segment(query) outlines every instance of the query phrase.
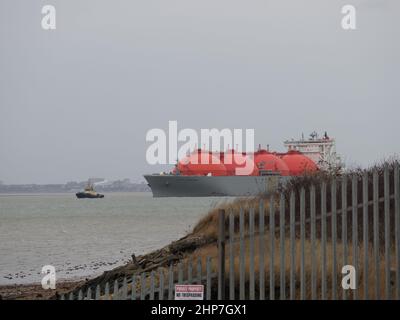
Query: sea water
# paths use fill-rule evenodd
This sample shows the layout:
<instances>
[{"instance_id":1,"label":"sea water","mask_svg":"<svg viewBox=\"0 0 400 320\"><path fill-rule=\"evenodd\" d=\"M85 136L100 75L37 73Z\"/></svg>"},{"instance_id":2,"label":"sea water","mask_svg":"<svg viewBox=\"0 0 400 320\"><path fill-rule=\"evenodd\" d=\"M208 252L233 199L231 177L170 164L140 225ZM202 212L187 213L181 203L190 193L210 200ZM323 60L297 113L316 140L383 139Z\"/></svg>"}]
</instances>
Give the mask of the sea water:
<instances>
[{"instance_id":1,"label":"sea water","mask_svg":"<svg viewBox=\"0 0 400 320\"><path fill-rule=\"evenodd\" d=\"M55 266L57 279L72 279L95 276L131 260L131 254L139 255L158 249L187 234L201 217L222 202L231 201L233 198L153 198L151 193L131 193L107 193L104 199L77 199L74 194L0 195L0 284L40 283L43 276L41 272L43 266L50 265Z\"/></svg>"}]
</instances>

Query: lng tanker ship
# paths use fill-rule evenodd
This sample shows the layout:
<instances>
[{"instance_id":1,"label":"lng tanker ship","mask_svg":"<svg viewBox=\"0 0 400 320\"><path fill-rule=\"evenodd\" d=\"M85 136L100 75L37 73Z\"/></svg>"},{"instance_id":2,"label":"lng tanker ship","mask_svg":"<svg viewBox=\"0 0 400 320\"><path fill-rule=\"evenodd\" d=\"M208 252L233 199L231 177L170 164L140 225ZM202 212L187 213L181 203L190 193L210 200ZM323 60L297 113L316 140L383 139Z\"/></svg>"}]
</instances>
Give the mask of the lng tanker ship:
<instances>
[{"instance_id":1,"label":"lng tanker ship","mask_svg":"<svg viewBox=\"0 0 400 320\"><path fill-rule=\"evenodd\" d=\"M197 197L220 196L252 196L262 194L268 194L275 191L279 185L284 185L292 176L299 176L321 170L339 169L342 165L340 159L335 152L335 141L326 134L321 139L314 131L309 139L289 140L284 142L288 152L283 153L271 152L260 147L257 151L251 154L242 153L232 150L217 153L199 149L194 151L179 161L171 172L167 173L144 175L152 191L154 197ZM246 166L252 169L245 174L240 173Z\"/></svg>"}]
</instances>

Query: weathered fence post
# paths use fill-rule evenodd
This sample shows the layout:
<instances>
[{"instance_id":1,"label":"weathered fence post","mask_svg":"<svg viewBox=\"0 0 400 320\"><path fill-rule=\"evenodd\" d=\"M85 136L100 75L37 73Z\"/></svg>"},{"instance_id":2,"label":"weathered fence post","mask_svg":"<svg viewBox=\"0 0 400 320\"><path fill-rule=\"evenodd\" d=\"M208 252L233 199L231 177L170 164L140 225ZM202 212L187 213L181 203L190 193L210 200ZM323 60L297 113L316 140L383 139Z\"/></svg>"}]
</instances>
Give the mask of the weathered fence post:
<instances>
[{"instance_id":1,"label":"weathered fence post","mask_svg":"<svg viewBox=\"0 0 400 320\"><path fill-rule=\"evenodd\" d=\"M92 292L91 287L88 287L86 295L86 300L91 300L92 298Z\"/></svg>"},{"instance_id":2,"label":"weathered fence post","mask_svg":"<svg viewBox=\"0 0 400 320\"><path fill-rule=\"evenodd\" d=\"M218 300L224 300L225 298L225 212L224 208L219 210L218 241Z\"/></svg>"},{"instance_id":3,"label":"weathered fence post","mask_svg":"<svg viewBox=\"0 0 400 320\"><path fill-rule=\"evenodd\" d=\"M132 277L131 292L131 300L136 300L136 280L137 276L135 273Z\"/></svg>"},{"instance_id":4,"label":"weathered fence post","mask_svg":"<svg viewBox=\"0 0 400 320\"><path fill-rule=\"evenodd\" d=\"M206 259L206 298L207 300L211 300L211 272L212 274L211 265L211 258L207 256Z\"/></svg>"},{"instance_id":5,"label":"weathered fence post","mask_svg":"<svg viewBox=\"0 0 400 320\"><path fill-rule=\"evenodd\" d=\"M310 221L311 225L310 229L311 253L311 300L315 300L317 296L317 267L316 262L317 264L316 251L316 190L313 184L310 188Z\"/></svg>"},{"instance_id":6,"label":"weathered fence post","mask_svg":"<svg viewBox=\"0 0 400 320\"><path fill-rule=\"evenodd\" d=\"M114 281L113 294L113 300L117 300L119 299L118 294L118 280L116 280Z\"/></svg>"},{"instance_id":7,"label":"weathered fence post","mask_svg":"<svg viewBox=\"0 0 400 320\"><path fill-rule=\"evenodd\" d=\"M140 290L141 288L140 295L140 300L145 300L146 294L146 276L144 272L141 273L140 284Z\"/></svg>"},{"instance_id":8,"label":"weathered fence post","mask_svg":"<svg viewBox=\"0 0 400 320\"><path fill-rule=\"evenodd\" d=\"M281 193L280 196L280 299L282 300L286 299L285 284L285 197L283 193Z\"/></svg>"},{"instance_id":9,"label":"weathered fence post","mask_svg":"<svg viewBox=\"0 0 400 320\"><path fill-rule=\"evenodd\" d=\"M375 297L377 300L380 299L380 293L379 264L380 266L379 259L379 191L378 187L379 179L378 173L375 169L373 175L373 220L374 252L374 258L375 280Z\"/></svg>"},{"instance_id":10,"label":"weathered fence post","mask_svg":"<svg viewBox=\"0 0 400 320\"><path fill-rule=\"evenodd\" d=\"M100 300L101 292L100 286L99 283L96 287L95 298L95 300Z\"/></svg>"},{"instance_id":11,"label":"weathered fence post","mask_svg":"<svg viewBox=\"0 0 400 320\"><path fill-rule=\"evenodd\" d=\"M332 300L337 300L337 184L336 179L333 179L331 183L331 230L332 252Z\"/></svg>"},{"instance_id":12,"label":"weathered fence post","mask_svg":"<svg viewBox=\"0 0 400 320\"><path fill-rule=\"evenodd\" d=\"M385 298L389 300L391 296L390 283L390 226L390 200L389 169L386 164L384 171L384 212L385 244Z\"/></svg>"},{"instance_id":13,"label":"weathered fence post","mask_svg":"<svg viewBox=\"0 0 400 320\"><path fill-rule=\"evenodd\" d=\"M394 183L395 213L395 237L396 259L396 295L397 299L400 299L400 234L399 236L400 230L400 187L399 168L399 164L397 161L394 166Z\"/></svg>"},{"instance_id":14,"label":"weathered fence post","mask_svg":"<svg viewBox=\"0 0 400 320\"><path fill-rule=\"evenodd\" d=\"M300 198L300 300L304 300L306 296L306 281L305 258L305 189L301 187Z\"/></svg>"},{"instance_id":15,"label":"weathered fence post","mask_svg":"<svg viewBox=\"0 0 400 320\"><path fill-rule=\"evenodd\" d=\"M188 266L188 284L192 284L193 282L193 269L192 258L189 258L187 268Z\"/></svg>"},{"instance_id":16,"label":"weathered fence post","mask_svg":"<svg viewBox=\"0 0 400 320\"><path fill-rule=\"evenodd\" d=\"M244 213L243 208L240 208L239 224L240 232L240 248L239 267L240 271L239 278L240 283L239 287L240 291L239 297L241 301L245 299L245 255L244 234Z\"/></svg>"},{"instance_id":17,"label":"weathered fence post","mask_svg":"<svg viewBox=\"0 0 400 320\"><path fill-rule=\"evenodd\" d=\"M321 275L321 299L326 301L327 295L327 254L326 250L327 242L327 214L326 191L326 182L322 182L321 189L321 246L321 254L322 258Z\"/></svg>"},{"instance_id":18,"label":"weathered fence post","mask_svg":"<svg viewBox=\"0 0 400 320\"><path fill-rule=\"evenodd\" d=\"M201 257L198 257L197 266L197 284L201 285L202 283L202 262Z\"/></svg>"},{"instance_id":19,"label":"weathered fence post","mask_svg":"<svg viewBox=\"0 0 400 320\"><path fill-rule=\"evenodd\" d=\"M104 296L105 294L105 299L108 300L110 300L110 287L109 282L106 282Z\"/></svg>"},{"instance_id":20,"label":"weathered fence post","mask_svg":"<svg viewBox=\"0 0 400 320\"><path fill-rule=\"evenodd\" d=\"M164 272L162 268L160 268L159 271L159 300L163 300L164 298Z\"/></svg>"},{"instance_id":21,"label":"weathered fence post","mask_svg":"<svg viewBox=\"0 0 400 320\"><path fill-rule=\"evenodd\" d=\"M295 197L295 193L292 191L290 195L290 250L290 287L289 285L290 293L290 300L296 299L295 298L295 251L296 253L295 246L295 203L296 199Z\"/></svg>"},{"instance_id":22,"label":"weathered fence post","mask_svg":"<svg viewBox=\"0 0 400 320\"><path fill-rule=\"evenodd\" d=\"M230 301L235 299L235 295L234 270L234 215L232 211L231 211L229 215L229 297Z\"/></svg>"},{"instance_id":23,"label":"weathered fence post","mask_svg":"<svg viewBox=\"0 0 400 320\"><path fill-rule=\"evenodd\" d=\"M343 263L342 265L344 266L348 264L348 254L347 233L347 176L345 175L342 179L341 189L342 197L342 203L341 207L342 213L342 234L343 258ZM343 288L343 300L347 300L347 290Z\"/></svg>"},{"instance_id":24,"label":"weathered fence post","mask_svg":"<svg viewBox=\"0 0 400 320\"><path fill-rule=\"evenodd\" d=\"M368 284L369 271L368 258L368 243L369 239L368 230L368 214L369 216L368 207L368 173L366 170L363 175L362 181L363 199L363 242L364 262L363 264L364 268L363 272L364 288L364 299L368 299L368 289L369 291Z\"/></svg>"},{"instance_id":25,"label":"weathered fence post","mask_svg":"<svg viewBox=\"0 0 400 320\"><path fill-rule=\"evenodd\" d=\"M250 208L249 215L249 231L250 251L250 255L249 259L250 265L249 264L250 269L249 280L249 296L250 300L254 300L255 298L255 251L254 222L254 208Z\"/></svg>"},{"instance_id":26,"label":"weathered fence post","mask_svg":"<svg viewBox=\"0 0 400 320\"><path fill-rule=\"evenodd\" d=\"M193 280L193 267L191 258L190 257L187 263L188 280L188 284L192 284Z\"/></svg>"},{"instance_id":27,"label":"weathered fence post","mask_svg":"<svg viewBox=\"0 0 400 320\"><path fill-rule=\"evenodd\" d=\"M183 267L182 262L179 262L178 265L178 284L183 284Z\"/></svg>"},{"instance_id":28,"label":"weathered fence post","mask_svg":"<svg viewBox=\"0 0 400 320\"><path fill-rule=\"evenodd\" d=\"M123 280L122 293L122 298L123 300L127 300L127 279L125 276Z\"/></svg>"},{"instance_id":29,"label":"weathered fence post","mask_svg":"<svg viewBox=\"0 0 400 320\"><path fill-rule=\"evenodd\" d=\"M352 233L353 251L352 264L356 270L357 273L358 271L358 215L358 178L355 174L352 177ZM356 289L352 290L353 292L353 299L355 299L356 300L358 296L357 292L358 288L358 278L356 278Z\"/></svg>"},{"instance_id":30,"label":"weathered fence post","mask_svg":"<svg viewBox=\"0 0 400 320\"><path fill-rule=\"evenodd\" d=\"M269 224L269 246L270 254L269 261L270 259L269 270L269 275L270 279L269 284L269 296L270 300L274 300L275 298L275 199L274 195L271 195L270 198Z\"/></svg>"},{"instance_id":31,"label":"weathered fence post","mask_svg":"<svg viewBox=\"0 0 400 320\"><path fill-rule=\"evenodd\" d=\"M151 271L150 278L150 300L154 300L155 294L155 280L154 271Z\"/></svg>"},{"instance_id":32,"label":"weathered fence post","mask_svg":"<svg viewBox=\"0 0 400 320\"><path fill-rule=\"evenodd\" d=\"M173 300L173 293L174 287L173 289L174 281L174 274L172 262L169 267L168 282L168 300Z\"/></svg>"},{"instance_id":33,"label":"weathered fence post","mask_svg":"<svg viewBox=\"0 0 400 320\"><path fill-rule=\"evenodd\" d=\"M264 301L265 297L265 230L264 201L260 199L259 208L259 299Z\"/></svg>"}]
</instances>

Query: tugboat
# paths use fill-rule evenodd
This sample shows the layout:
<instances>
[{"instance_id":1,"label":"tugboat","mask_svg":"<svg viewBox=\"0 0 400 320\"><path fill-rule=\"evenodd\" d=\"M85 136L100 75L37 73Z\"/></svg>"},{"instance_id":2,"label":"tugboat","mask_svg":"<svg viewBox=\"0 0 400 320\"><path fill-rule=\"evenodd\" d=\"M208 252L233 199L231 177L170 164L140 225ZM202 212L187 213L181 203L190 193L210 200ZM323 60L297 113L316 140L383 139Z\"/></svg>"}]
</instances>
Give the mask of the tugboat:
<instances>
[{"instance_id":1,"label":"tugboat","mask_svg":"<svg viewBox=\"0 0 400 320\"><path fill-rule=\"evenodd\" d=\"M76 193L77 198L81 199L82 198L104 198L104 195L102 194L97 193L94 189L93 183L92 185L90 182L90 180L87 185L83 191Z\"/></svg>"}]
</instances>

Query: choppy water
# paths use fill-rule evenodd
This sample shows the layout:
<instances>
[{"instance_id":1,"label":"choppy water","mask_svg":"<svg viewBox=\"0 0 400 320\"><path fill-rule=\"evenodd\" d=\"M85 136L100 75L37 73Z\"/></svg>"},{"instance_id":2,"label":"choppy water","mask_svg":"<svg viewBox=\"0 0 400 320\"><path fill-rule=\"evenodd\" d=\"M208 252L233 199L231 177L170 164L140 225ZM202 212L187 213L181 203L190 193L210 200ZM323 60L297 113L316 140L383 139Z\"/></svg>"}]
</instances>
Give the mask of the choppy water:
<instances>
[{"instance_id":1,"label":"choppy water","mask_svg":"<svg viewBox=\"0 0 400 320\"><path fill-rule=\"evenodd\" d=\"M42 281L41 268L45 265L53 265L56 269L58 279L92 276L108 270L129 260L132 253L139 255L161 247L183 236L211 208L224 201L230 201L225 198L153 198L150 193L109 193L102 199L76 199L73 194L11 195L0 195L0 284L29 283Z\"/></svg>"}]
</instances>

